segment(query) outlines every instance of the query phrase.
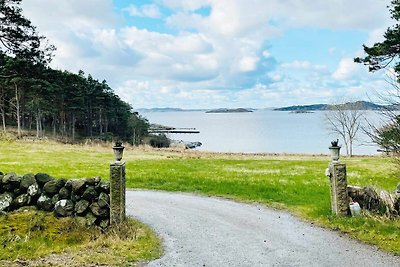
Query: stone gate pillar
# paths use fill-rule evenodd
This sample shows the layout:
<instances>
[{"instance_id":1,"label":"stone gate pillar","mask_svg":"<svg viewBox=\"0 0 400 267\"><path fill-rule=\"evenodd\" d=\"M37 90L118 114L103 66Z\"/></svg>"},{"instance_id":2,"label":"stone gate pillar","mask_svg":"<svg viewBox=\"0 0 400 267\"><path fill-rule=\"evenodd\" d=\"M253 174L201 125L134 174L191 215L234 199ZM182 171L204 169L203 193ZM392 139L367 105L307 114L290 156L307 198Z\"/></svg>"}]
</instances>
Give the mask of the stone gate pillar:
<instances>
[{"instance_id":1,"label":"stone gate pillar","mask_svg":"<svg viewBox=\"0 0 400 267\"><path fill-rule=\"evenodd\" d=\"M349 207L349 199L347 189L347 177L346 164L339 162L340 148L337 143L339 141L333 141L331 147L329 147L332 155L332 161L329 165L326 175L329 177L330 183L330 189L331 209L333 214L340 216L344 216L348 215Z\"/></svg>"},{"instance_id":2,"label":"stone gate pillar","mask_svg":"<svg viewBox=\"0 0 400 267\"><path fill-rule=\"evenodd\" d=\"M347 189L347 183L346 164L342 163L332 163L329 165L330 181L330 185L331 207L332 213L340 216L344 216L348 215L349 203L349 199Z\"/></svg>"},{"instance_id":3,"label":"stone gate pillar","mask_svg":"<svg viewBox=\"0 0 400 267\"><path fill-rule=\"evenodd\" d=\"M120 223L125 220L125 193L126 189L125 172L125 162L121 161L124 148L121 143L117 143L113 148L115 155L116 161L110 164L110 224L115 224Z\"/></svg>"}]
</instances>

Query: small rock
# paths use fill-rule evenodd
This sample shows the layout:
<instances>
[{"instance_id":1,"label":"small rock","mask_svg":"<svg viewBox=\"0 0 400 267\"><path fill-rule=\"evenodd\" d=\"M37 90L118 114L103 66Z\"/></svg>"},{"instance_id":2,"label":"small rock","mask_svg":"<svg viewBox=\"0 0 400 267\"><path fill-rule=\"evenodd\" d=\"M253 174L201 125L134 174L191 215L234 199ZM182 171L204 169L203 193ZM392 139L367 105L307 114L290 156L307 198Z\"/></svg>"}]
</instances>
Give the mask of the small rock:
<instances>
[{"instance_id":1,"label":"small rock","mask_svg":"<svg viewBox=\"0 0 400 267\"><path fill-rule=\"evenodd\" d=\"M20 185L21 191L22 189L25 193L28 188L28 187L35 183L36 185L36 180L34 174L26 174L22 177Z\"/></svg>"},{"instance_id":2,"label":"small rock","mask_svg":"<svg viewBox=\"0 0 400 267\"><path fill-rule=\"evenodd\" d=\"M88 178L84 179L87 185L89 185L94 186L96 183L96 179L94 178Z\"/></svg>"},{"instance_id":3,"label":"small rock","mask_svg":"<svg viewBox=\"0 0 400 267\"><path fill-rule=\"evenodd\" d=\"M11 183L16 184L20 185L19 184L21 180L21 177L19 176L14 172L11 172L7 173L7 174L3 176L2 181L3 184L7 184Z\"/></svg>"},{"instance_id":4,"label":"small rock","mask_svg":"<svg viewBox=\"0 0 400 267\"><path fill-rule=\"evenodd\" d=\"M96 190L99 192L103 192L109 194L110 192L110 184L107 182L98 182L100 183L96 186Z\"/></svg>"},{"instance_id":5,"label":"small rock","mask_svg":"<svg viewBox=\"0 0 400 267\"><path fill-rule=\"evenodd\" d=\"M59 192L60 199L70 199L71 193L71 191L64 186L64 187L61 188Z\"/></svg>"},{"instance_id":6,"label":"small rock","mask_svg":"<svg viewBox=\"0 0 400 267\"><path fill-rule=\"evenodd\" d=\"M90 186L88 187L87 187L82 196L82 198L83 198L89 201L92 201L98 197L98 195L96 191L94 186Z\"/></svg>"},{"instance_id":7,"label":"small rock","mask_svg":"<svg viewBox=\"0 0 400 267\"><path fill-rule=\"evenodd\" d=\"M40 186L42 186L48 182L54 179L55 178L53 178L49 175L45 173L37 173L35 176L35 178L37 182Z\"/></svg>"},{"instance_id":8,"label":"small rock","mask_svg":"<svg viewBox=\"0 0 400 267\"><path fill-rule=\"evenodd\" d=\"M72 191L71 194L71 200L76 203L78 201L81 199L81 196L80 196L76 194Z\"/></svg>"},{"instance_id":9,"label":"small rock","mask_svg":"<svg viewBox=\"0 0 400 267\"><path fill-rule=\"evenodd\" d=\"M31 199L31 197L27 194L22 194L17 197L12 201L11 206L12 208L17 209L22 207L28 205Z\"/></svg>"},{"instance_id":10,"label":"small rock","mask_svg":"<svg viewBox=\"0 0 400 267\"><path fill-rule=\"evenodd\" d=\"M8 210L9 206L10 207L13 200L13 197L11 193L6 192L6 193L0 195L0 211L3 211Z\"/></svg>"},{"instance_id":11,"label":"small rock","mask_svg":"<svg viewBox=\"0 0 400 267\"><path fill-rule=\"evenodd\" d=\"M61 179L59 180L52 180L46 183L43 188L44 192L46 192L47 195L51 196L57 194L60 190L65 184L65 181Z\"/></svg>"},{"instance_id":12,"label":"small rock","mask_svg":"<svg viewBox=\"0 0 400 267\"><path fill-rule=\"evenodd\" d=\"M109 215L109 209L107 208L101 208L97 202L90 204L90 209L95 216L101 218L107 218Z\"/></svg>"},{"instance_id":13,"label":"small rock","mask_svg":"<svg viewBox=\"0 0 400 267\"><path fill-rule=\"evenodd\" d=\"M101 208L109 207L110 199L109 195L103 192L101 192L99 198L98 203Z\"/></svg>"},{"instance_id":14,"label":"small rock","mask_svg":"<svg viewBox=\"0 0 400 267\"><path fill-rule=\"evenodd\" d=\"M51 198L44 194L42 194L37 201L37 205L39 209L46 211L52 211L54 209L54 205L52 203Z\"/></svg>"},{"instance_id":15,"label":"small rock","mask_svg":"<svg viewBox=\"0 0 400 267\"><path fill-rule=\"evenodd\" d=\"M74 209L77 215L82 215L87 211L90 204L90 202L84 199L81 200L75 203L75 209Z\"/></svg>"},{"instance_id":16,"label":"small rock","mask_svg":"<svg viewBox=\"0 0 400 267\"><path fill-rule=\"evenodd\" d=\"M67 182L71 185L72 190L75 194L79 194L83 193L86 188L86 184L84 179L72 179Z\"/></svg>"},{"instance_id":17,"label":"small rock","mask_svg":"<svg viewBox=\"0 0 400 267\"><path fill-rule=\"evenodd\" d=\"M74 210L74 204L71 200L65 199L64 199L57 201L54 207L54 211L56 215L56 216L61 217L71 216L73 214Z\"/></svg>"},{"instance_id":18,"label":"small rock","mask_svg":"<svg viewBox=\"0 0 400 267\"><path fill-rule=\"evenodd\" d=\"M53 206L60 200L61 200L60 196L57 194L51 197L51 202Z\"/></svg>"},{"instance_id":19,"label":"small rock","mask_svg":"<svg viewBox=\"0 0 400 267\"><path fill-rule=\"evenodd\" d=\"M30 185L27 189L27 194L31 196L35 196L41 194L41 192L39 188L39 186L35 181L35 183Z\"/></svg>"}]
</instances>

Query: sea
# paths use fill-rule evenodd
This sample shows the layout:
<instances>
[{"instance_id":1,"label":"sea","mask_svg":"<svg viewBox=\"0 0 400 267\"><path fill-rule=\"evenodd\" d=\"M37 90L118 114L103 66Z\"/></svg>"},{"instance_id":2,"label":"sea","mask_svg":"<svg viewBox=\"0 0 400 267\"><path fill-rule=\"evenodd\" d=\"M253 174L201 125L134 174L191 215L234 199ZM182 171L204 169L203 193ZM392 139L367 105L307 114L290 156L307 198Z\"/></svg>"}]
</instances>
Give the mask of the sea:
<instances>
[{"instance_id":1,"label":"sea","mask_svg":"<svg viewBox=\"0 0 400 267\"><path fill-rule=\"evenodd\" d=\"M322 154L329 154L329 147L332 140L339 139L339 144L343 144L341 137L329 131L325 111L318 111L310 113L296 113L283 111L263 110L257 110L253 112L239 113L207 113L203 111L146 111L140 113L152 123L178 128L195 128L201 133L195 134L166 134L171 139L186 142L199 142L203 144L196 150L216 152L255 153ZM353 155L376 155L379 147L371 142L370 138L361 130L360 130L353 147ZM365 111L365 117L376 121L380 114L373 111ZM345 154L344 145L341 153Z\"/></svg>"}]
</instances>

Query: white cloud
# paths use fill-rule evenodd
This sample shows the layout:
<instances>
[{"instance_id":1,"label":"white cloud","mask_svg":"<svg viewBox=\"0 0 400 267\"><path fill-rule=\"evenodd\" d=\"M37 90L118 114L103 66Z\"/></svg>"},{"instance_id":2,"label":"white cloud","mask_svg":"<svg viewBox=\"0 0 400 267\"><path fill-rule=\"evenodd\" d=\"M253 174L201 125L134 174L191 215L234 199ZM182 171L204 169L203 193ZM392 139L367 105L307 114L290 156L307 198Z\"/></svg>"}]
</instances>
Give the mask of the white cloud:
<instances>
[{"instance_id":1,"label":"white cloud","mask_svg":"<svg viewBox=\"0 0 400 267\"><path fill-rule=\"evenodd\" d=\"M344 80L348 79L353 77L352 76L356 74L359 69L359 64L355 63L353 58L343 58L340 62L338 67L334 73L332 74L332 78L336 80Z\"/></svg>"},{"instance_id":2,"label":"white cloud","mask_svg":"<svg viewBox=\"0 0 400 267\"><path fill-rule=\"evenodd\" d=\"M125 9L129 14L131 16L145 17L152 18L161 18L162 15L158 6L154 4L147 4L149 5L145 5L138 7L134 5L131 5L129 6Z\"/></svg>"},{"instance_id":3,"label":"white cloud","mask_svg":"<svg viewBox=\"0 0 400 267\"><path fill-rule=\"evenodd\" d=\"M27 16L58 48L52 66L73 71L82 69L101 79L106 78L122 97L137 107L164 106L193 106L188 101L209 107L224 106L231 101L250 104L241 106L275 106L274 103L300 104L308 99L320 100L338 94L345 94L347 87L352 94L360 94L381 80L377 78L367 78L352 61L352 54L357 51L349 51L339 63L337 57L341 48L336 48L334 43L326 54L336 59L337 69L322 59L318 61L294 55L282 61L269 45L270 40L282 38L288 30L304 27L335 30L356 30L370 32L367 44L380 40L383 30L391 23L386 6L391 0L355 0L351 1L339 0L324 1L298 0L160 0L144 5L131 5L125 9L130 15L158 19L164 33L139 27L124 24L123 14L118 14L112 0L61 1L47 0L22 1ZM201 11L200 8L207 8L207 12ZM164 9L171 9L162 15ZM292 60L299 57L303 60Z\"/></svg>"}]
</instances>

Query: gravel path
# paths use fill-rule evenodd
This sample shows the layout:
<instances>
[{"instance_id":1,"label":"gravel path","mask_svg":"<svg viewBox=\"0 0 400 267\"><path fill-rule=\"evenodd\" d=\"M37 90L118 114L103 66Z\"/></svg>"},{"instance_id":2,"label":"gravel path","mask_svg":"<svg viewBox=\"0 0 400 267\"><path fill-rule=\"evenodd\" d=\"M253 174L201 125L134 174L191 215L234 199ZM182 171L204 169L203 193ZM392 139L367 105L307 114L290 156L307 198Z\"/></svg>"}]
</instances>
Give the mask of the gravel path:
<instances>
[{"instance_id":1,"label":"gravel path","mask_svg":"<svg viewBox=\"0 0 400 267\"><path fill-rule=\"evenodd\" d=\"M380 251L373 247L339 235L339 233L317 227L302 221L284 212L266 208L262 206L239 203L217 198L202 197L189 194L161 192L155 191L127 191L127 213L149 225L162 237L165 248L165 254L162 258L149 263L148 266L245 266L358 266L367 267L388 266L392 267L400 266L400 258Z\"/></svg>"}]
</instances>

